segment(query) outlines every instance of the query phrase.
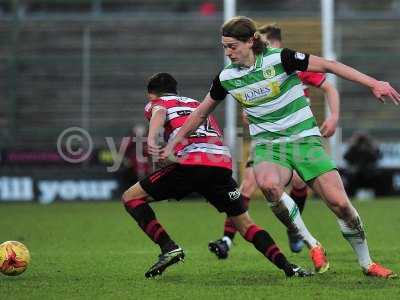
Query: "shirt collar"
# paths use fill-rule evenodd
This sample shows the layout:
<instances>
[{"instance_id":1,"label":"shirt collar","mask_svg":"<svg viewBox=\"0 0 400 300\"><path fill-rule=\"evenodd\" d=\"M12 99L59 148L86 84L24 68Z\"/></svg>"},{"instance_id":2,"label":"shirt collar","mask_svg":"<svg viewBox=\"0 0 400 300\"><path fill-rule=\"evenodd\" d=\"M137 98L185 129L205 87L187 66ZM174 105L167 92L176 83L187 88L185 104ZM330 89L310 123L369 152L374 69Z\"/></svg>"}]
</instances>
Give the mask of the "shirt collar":
<instances>
[{"instance_id":1,"label":"shirt collar","mask_svg":"<svg viewBox=\"0 0 400 300\"><path fill-rule=\"evenodd\" d=\"M262 67L263 59L263 54L261 53L257 54L256 57L255 68L258 69Z\"/></svg>"}]
</instances>

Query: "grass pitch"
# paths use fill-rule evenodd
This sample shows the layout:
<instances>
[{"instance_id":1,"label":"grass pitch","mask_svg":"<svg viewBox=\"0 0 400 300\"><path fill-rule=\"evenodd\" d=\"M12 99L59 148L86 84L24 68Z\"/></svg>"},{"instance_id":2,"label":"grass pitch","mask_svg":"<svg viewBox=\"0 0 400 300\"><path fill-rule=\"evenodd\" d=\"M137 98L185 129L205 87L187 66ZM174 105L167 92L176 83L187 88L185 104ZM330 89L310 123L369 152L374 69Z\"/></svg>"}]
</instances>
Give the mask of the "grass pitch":
<instances>
[{"instance_id":1,"label":"grass pitch","mask_svg":"<svg viewBox=\"0 0 400 300\"><path fill-rule=\"evenodd\" d=\"M169 233L186 251L186 261L171 267L161 277L154 279L144 279L144 273L156 260L159 250L138 228L119 202L97 203L58 203L47 206L27 204L0 204L0 241L18 240L26 244L31 251L32 261L27 271L19 277L7 277L0 274L0 299L204 299L400 299L400 280L385 280L365 277L360 270L350 247L341 236L333 214L319 201L308 201L304 218L310 230L320 240L327 250L331 268L327 273L304 279L298 278L288 279L249 244L238 235L228 261L218 261L207 249L207 242L221 236L223 217L203 201L174 201L152 204L158 217ZM369 245L374 259L400 273L400 199L379 199L371 202L355 203L365 223ZM290 254L284 228L274 217L263 201L252 201L250 211L254 220L268 230L291 261L311 268L311 263L305 250L299 254Z\"/></svg>"}]
</instances>

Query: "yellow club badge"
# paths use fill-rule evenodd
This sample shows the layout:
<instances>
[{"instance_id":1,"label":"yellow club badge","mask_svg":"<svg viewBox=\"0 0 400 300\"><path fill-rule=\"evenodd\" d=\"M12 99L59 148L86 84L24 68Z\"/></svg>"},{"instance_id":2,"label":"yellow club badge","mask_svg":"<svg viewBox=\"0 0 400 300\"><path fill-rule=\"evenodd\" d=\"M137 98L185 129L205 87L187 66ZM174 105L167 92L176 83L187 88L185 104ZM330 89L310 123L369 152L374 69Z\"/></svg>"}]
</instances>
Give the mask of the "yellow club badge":
<instances>
[{"instance_id":1,"label":"yellow club badge","mask_svg":"<svg viewBox=\"0 0 400 300\"><path fill-rule=\"evenodd\" d=\"M265 79L269 79L274 77L276 73L275 74L275 70L273 66L269 67L265 69L263 69L263 75Z\"/></svg>"}]
</instances>

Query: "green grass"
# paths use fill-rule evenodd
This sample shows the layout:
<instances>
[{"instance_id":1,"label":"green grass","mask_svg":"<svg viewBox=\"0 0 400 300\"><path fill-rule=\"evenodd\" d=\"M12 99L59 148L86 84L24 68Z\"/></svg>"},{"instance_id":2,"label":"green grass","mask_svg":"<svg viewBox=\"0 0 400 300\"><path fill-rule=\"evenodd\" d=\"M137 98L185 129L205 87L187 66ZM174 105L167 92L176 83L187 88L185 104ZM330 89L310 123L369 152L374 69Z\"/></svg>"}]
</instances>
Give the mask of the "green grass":
<instances>
[{"instance_id":1,"label":"green grass","mask_svg":"<svg viewBox=\"0 0 400 300\"><path fill-rule=\"evenodd\" d=\"M320 201L308 201L304 218L310 229L327 249L332 268L328 273L305 279L298 278L288 279L249 244L239 236L228 260L220 262L206 250L208 241L221 236L223 217L205 202L182 201L157 203L153 205L159 218L170 234L186 251L185 263L171 267L158 279L144 279L144 273L157 257L159 251L138 228L118 202L100 203L58 203L47 206L27 204L0 204L0 241L17 240L24 242L31 250L32 262L27 271L19 277L8 277L0 275L0 299L205 299L385 299L395 299L400 297L400 280L385 280L365 277L360 270L350 247L340 234L334 217ZM400 272L400 241L399 236L400 214L400 199L355 203L364 221L372 254L374 259ZM274 217L263 201L252 201L250 212L257 223L267 229L292 261L311 268L307 250L295 255L289 252L284 228Z\"/></svg>"}]
</instances>

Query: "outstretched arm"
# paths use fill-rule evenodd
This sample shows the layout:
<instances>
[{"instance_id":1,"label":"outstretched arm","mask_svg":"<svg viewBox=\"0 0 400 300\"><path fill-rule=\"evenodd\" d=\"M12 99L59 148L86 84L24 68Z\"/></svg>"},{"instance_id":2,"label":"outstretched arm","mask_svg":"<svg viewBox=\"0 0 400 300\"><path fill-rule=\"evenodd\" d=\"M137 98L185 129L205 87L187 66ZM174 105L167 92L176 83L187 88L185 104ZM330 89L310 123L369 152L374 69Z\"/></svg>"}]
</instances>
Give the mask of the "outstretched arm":
<instances>
[{"instance_id":1,"label":"outstretched arm","mask_svg":"<svg viewBox=\"0 0 400 300\"><path fill-rule=\"evenodd\" d=\"M336 61L327 60L318 56L310 55L309 60L307 71L328 73L332 73L344 78L361 84L370 88L375 97L379 99L381 102L385 102L385 97L391 98L389 99L397 105L400 104L400 95L388 82L380 81L376 80L376 79L358 71L355 69L346 65Z\"/></svg>"},{"instance_id":2,"label":"outstretched arm","mask_svg":"<svg viewBox=\"0 0 400 300\"><path fill-rule=\"evenodd\" d=\"M321 132L324 137L331 137L335 132L337 127L338 119L339 121L340 103L339 94L336 88L332 84L325 80L320 87L324 91L325 97L329 107L330 115L326 118L321 127Z\"/></svg>"},{"instance_id":3,"label":"outstretched arm","mask_svg":"<svg viewBox=\"0 0 400 300\"><path fill-rule=\"evenodd\" d=\"M169 141L167 145L162 151L160 157L162 159L167 159L171 155L173 150L177 144L181 142L200 126L207 118L212 111L213 111L220 101L216 101L211 97L209 92L202 103L191 113L189 117L184 124L179 130L174 138Z\"/></svg>"}]
</instances>

